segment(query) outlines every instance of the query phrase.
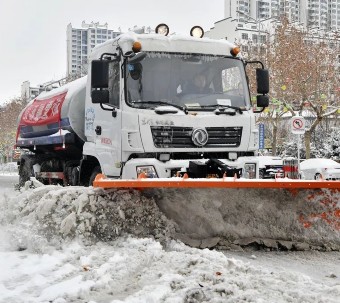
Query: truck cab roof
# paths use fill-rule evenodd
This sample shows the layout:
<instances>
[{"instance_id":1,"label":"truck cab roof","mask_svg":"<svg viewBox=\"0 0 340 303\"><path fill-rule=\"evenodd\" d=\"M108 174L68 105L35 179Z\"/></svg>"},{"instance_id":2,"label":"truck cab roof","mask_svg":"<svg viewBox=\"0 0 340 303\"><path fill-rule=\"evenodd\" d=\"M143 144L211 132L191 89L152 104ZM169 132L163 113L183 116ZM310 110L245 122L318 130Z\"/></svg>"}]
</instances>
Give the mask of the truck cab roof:
<instances>
[{"instance_id":1,"label":"truck cab roof","mask_svg":"<svg viewBox=\"0 0 340 303\"><path fill-rule=\"evenodd\" d=\"M133 32L129 32L120 35L114 39L106 41L106 42L95 47L92 52L91 59L98 59L105 52L112 52L112 49L116 50L117 46L121 48L124 53L131 50L134 42L139 41L142 46L142 51L178 53L192 53L216 55L226 56L230 56L230 51L236 46L228 41L223 39L217 40L206 38L195 38L190 36L178 35L165 36L158 34L137 34Z\"/></svg>"}]
</instances>

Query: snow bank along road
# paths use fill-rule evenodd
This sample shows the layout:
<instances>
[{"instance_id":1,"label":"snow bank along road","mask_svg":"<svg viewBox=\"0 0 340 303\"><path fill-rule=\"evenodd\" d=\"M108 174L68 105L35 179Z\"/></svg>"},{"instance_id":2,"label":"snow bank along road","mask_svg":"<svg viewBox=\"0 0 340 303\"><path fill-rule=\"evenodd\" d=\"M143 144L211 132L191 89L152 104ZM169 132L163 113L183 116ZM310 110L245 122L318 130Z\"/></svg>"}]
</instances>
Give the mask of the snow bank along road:
<instances>
[{"instance_id":1,"label":"snow bank along road","mask_svg":"<svg viewBox=\"0 0 340 303\"><path fill-rule=\"evenodd\" d=\"M91 188L46 186L17 192L1 186L0 202L0 302L51 302L55 303L78 302L90 303L147 302L151 303L164 302L314 302L339 302L340 294L340 253L312 251L303 252L227 251L223 252L212 250L191 248L168 237L174 227L161 214L153 201L140 200L134 205L131 201L139 200L134 192L125 191L105 193Z\"/></svg>"}]
</instances>

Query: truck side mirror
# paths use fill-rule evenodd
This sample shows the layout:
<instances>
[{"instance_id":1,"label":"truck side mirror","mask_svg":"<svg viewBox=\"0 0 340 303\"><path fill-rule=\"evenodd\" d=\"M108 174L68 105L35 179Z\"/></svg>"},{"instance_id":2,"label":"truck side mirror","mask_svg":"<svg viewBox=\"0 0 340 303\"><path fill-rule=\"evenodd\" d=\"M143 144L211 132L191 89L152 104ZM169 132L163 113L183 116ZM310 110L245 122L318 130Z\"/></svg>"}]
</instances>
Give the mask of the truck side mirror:
<instances>
[{"instance_id":1,"label":"truck side mirror","mask_svg":"<svg viewBox=\"0 0 340 303\"><path fill-rule=\"evenodd\" d=\"M109 70L109 61L105 60L93 60L91 63L91 85L92 89L99 89L108 88Z\"/></svg>"},{"instance_id":2,"label":"truck side mirror","mask_svg":"<svg viewBox=\"0 0 340 303\"><path fill-rule=\"evenodd\" d=\"M263 94L264 95L269 93L269 73L267 69L259 68L257 68L256 71L257 90L258 95L259 94Z\"/></svg>"},{"instance_id":3,"label":"truck side mirror","mask_svg":"<svg viewBox=\"0 0 340 303\"><path fill-rule=\"evenodd\" d=\"M256 96L257 102L257 107L260 107L264 108L269 106L269 99L268 95L258 95Z\"/></svg>"},{"instance_id":4,"label":"truck side mirror","mask_svg":"<svg viewBox=\"0 0 340 303\"><path fill-rule=\"evenodd\" d=\"M97 104L105 104L109 103L109 91L107 90L92 90L91 94L92 102L92 103Z\"/></svg>"},{"instance_id":5,"label":"truck side mirror","mask_svg":"<svg viewBox=\"0 0 340 303\"><path fill-rule=\"evenodd\" d=\"M92 103L98 103L102 104L109 103L109 93L108 89L109 75L109 61L105 60L93 60L91 63L91 93Z\"/></svg>"}]
</instances>

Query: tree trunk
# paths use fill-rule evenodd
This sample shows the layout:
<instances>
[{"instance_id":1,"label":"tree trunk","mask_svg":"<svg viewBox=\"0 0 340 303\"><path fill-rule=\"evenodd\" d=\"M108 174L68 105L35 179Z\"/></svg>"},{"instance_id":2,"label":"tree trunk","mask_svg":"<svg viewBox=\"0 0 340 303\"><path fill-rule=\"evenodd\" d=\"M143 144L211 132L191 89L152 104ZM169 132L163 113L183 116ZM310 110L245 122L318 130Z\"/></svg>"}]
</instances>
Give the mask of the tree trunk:
<instances>
[{"instance_id":1,"label":"tree trunk","mask_svg":"<svg viewBox=\"0 0 340 303\"><path fill-rule=\"evenodd\" d=\"M310 130L309 130L305 132L304 137L305 143L306 159L309 159L310 157L310 152L311 138L311 134L312 134Z\"/></svg>"},{"instance_id":2,"label":"tree trunk","mask_svg":"<svg viewBox=\"0 0 340 303\"><path fill-rule=\"evenodd\" d=\"M273 124L272 137L272 155L275 156L276 156L277 150L277 134L278 130L277 126Z\"/></svg>"},{"instance_id":3,"label":"tree trunk","mask_svg":"<svg viewBox=\"0 0 340 303\"><path fill-rule=\"evenodd\" d=\"M318 114L317 117L312 124L310 128L310 129L305 131L305 143L306 155L306 159L308 159L310 158L310 154L311 148L310 149L311 143L311 137L315 130L318 125L319 125L323 118L322 116Z\"/></svg>"}]
</instances>

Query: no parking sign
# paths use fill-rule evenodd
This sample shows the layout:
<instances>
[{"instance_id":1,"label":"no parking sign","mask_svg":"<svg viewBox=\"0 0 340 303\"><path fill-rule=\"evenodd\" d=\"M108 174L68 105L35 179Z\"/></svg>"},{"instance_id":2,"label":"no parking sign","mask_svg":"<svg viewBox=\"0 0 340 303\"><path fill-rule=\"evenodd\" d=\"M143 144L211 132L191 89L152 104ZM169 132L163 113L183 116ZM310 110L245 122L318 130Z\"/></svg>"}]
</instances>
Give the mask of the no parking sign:
<instances>
[{"instance_id":1,"label":"no parking sign","mask_svg":"<svg viewBox=\"0 0 340 303\"><path fill-rule=\"evenodd\" d=\"M299 116L293 116L291 120L291 129L293 134L304 134L305 132L305 119L303 117Z\"/></svg>"}]
</instances>

